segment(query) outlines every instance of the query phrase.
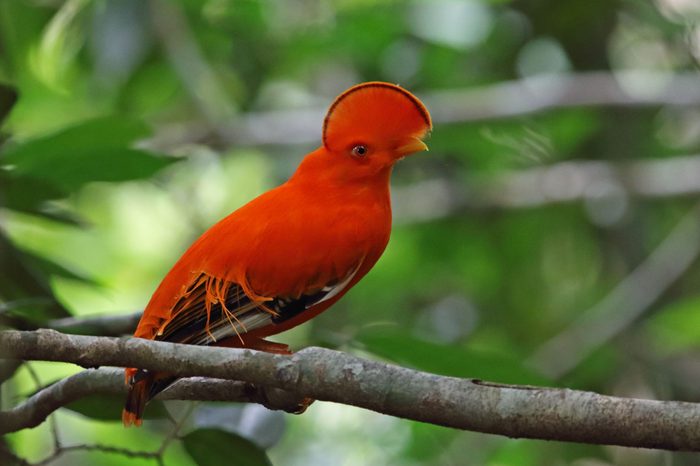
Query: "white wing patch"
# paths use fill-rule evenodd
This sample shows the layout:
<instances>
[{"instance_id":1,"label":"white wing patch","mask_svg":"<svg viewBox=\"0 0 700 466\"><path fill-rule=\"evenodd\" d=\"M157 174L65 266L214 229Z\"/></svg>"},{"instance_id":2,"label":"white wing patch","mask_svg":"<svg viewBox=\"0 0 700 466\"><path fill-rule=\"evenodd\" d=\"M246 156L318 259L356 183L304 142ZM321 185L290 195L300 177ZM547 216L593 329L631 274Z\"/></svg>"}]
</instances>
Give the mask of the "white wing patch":
<instances>
[{"instance_id":1,"label":"white wing patch","mask_svg":"<svg viewBox=\"0 0 700 466\"><path fill-rule=\"evenodd\" d=\"M344 290L356 275L362 263L362 260L342 281L332 286L327 286L321 289L325 292L328 293L314 304L318 304L331 299L336 296Z\"/></svg>"}]
</instances>

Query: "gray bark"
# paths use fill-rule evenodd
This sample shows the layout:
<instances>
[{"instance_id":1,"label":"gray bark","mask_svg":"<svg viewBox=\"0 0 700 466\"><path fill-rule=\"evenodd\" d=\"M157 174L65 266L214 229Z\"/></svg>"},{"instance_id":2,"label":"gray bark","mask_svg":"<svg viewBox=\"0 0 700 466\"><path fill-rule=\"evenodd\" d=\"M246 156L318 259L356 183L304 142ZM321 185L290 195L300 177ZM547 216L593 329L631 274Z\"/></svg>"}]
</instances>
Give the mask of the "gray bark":
<instances>
[{"instance_id":1,"label":"gray bark","mask_svg":"<svg viewBox=\"0 0 700 466\"><path fill-rule=\"evenodd\" d=\"M394 416L460 429L517 437L676 450L700 451L700 404L612 397L589 392L554 388L507 385L435 375L379 362L366 360L340 352L321 348L307 348L291 356L277 355L245 349L201 347L143 340L67 335L50 330L41 330L33 332L0 331L0 355L5 358L72 362L85 367L106 366L129 366L168 372L182 377L197 376L244 381L262 387L273 387L288 392L290 400L306 397L351 405ZM63 382L59 388L51 387L37 394L15 409L0 413L0 433L5 433L34 424L73 395L77 397L90 393L90 383L110 391L117 381L105 371L90 371ZM207 398L205 388L194 388L190 380L190 392L183 389L182 398ZM32 405L49 405L29 423L22 420L31 414ZM232 399L240 398L240 390L231 389ZM199 380L195 384L225 383Z\"/></svg>"}]
</instances>

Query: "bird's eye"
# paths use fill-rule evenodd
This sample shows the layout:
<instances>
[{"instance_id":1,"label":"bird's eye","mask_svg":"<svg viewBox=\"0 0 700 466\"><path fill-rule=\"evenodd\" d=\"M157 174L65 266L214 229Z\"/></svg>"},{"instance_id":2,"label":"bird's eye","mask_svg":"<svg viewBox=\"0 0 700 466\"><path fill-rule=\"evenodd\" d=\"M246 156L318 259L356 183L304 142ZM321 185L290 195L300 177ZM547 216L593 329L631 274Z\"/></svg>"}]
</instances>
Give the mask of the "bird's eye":
<instances>
[{"instance_id":1,"label":"bird's eye","mask_svg":"<svg viewBox=\"0 0 700 466\"><path fill-rule=\"evenodd\" d=\"M359 157L363 157L367 154L368 150L366 146L364 145L357 145L353 147L351 151L353 155Z\"/></svg>"}]
</instances>

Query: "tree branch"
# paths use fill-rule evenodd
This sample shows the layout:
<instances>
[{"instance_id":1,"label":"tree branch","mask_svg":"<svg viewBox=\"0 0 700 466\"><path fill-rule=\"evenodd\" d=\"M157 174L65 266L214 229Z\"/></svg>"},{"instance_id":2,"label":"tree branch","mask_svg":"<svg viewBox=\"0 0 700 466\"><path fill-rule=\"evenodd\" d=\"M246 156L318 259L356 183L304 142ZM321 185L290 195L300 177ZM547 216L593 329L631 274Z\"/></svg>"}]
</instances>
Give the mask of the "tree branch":
<instances>
[{"instance_id":1,"label":"tree branch","mask_svg":"<svg viewBox=\"0 0 700 466\"><path fill-rule=\"evenodd\" d=\"M8 411L0 412L0 435L39 425L54 411L75 401L91 395L126 395L127 388L124 382L124 373L122 369L109 368L85 370L46 387ZM289 411L298 408L301 398L283 390L273 389L260 390L240 381L193 377L180 380L157 396L156 400L182 400L219 401L259 403L269 408ZM115 420L120 415L115 411Z\"/></svg>"},{"instance_id":2,"label":"tree branch","mask_svg":"<svg viewBox=\"0 0 700 466\"><path fill-rule=\"evenodd\" d=\"M580 107L611 106L636 108L654 106L690 106L700 104L700 78L693 72L675 74L640 70L630 70L622 72L594 71L594 72L537 76L525 79L497 83L479 87L432 92L419 95L430 110L435 124L480 121L525 116L552 110ZM150 142L153 148L166 151L190 143L219 139L216 143L223 145L307 144L319 142L321 129L319 123L327 112L325 107L318 107L248 113L234 119L224 120L213 134L210 125L195 122L186 126L180 125L164 126Z\"/></svg>"},{"instance_id":3,"label":"tree branch","mask_svg":"<svg viewBox=\"0 0 700 466\"><path fill-rule=\"evenodd\" d=\"M141 316L142 310L134 313L118 315L103 315L80 317L68 317L49 321L46 327L65 333L87 335L120 336L133 333Z\"/></svg>"},{"instance_id":4,"label":"tree branch","mask_svg":"<svg viewBox=\"0 0 700 466\"><path fill-rule=\"evenodd\" d=\"M491 177L473 176L466 182L453 182L443 179L429 180L394 189L395 217L402 223L430 220L473 209L509 209L532 208L569 202L613 202L621 200L626 202L628 197L651 199L697 196L700 192L700 155L686 155L666 159L644 160L621 163L598 161L569 161L521 170L506 172Z\"/></svg>"},{"instance_id":5,"label":"tree branch","mask_svg":"<svg viewBox=\"0 0 700 466\"><path fill-rule=\"evenodd\" d=\"M526 115L554 109L596 106L638 107L671 105L688 106L700 104L700 79L695 72L677 74L639 70L627 70L618 72L598 71L579 73L541 75L514 81L498 83L471 89L438 91L426 96L427 107L431 108L436 122L449 123L503 118Z\"/></svg>"},{"instance_id":6,"label":"tree branch","mask_svg":"<svg viewBox=\"0 0 700 466\"><path fill-rule=\"evenodd\" d=\"M621 398L565 389L505 385L434 375L383 363L365 360L339 352L320 348L307 348L290 357L249 350L191 346L145 340L66 335L50 330L40 330L34 332L0 331L0 354L10 358L72 362L89 367L106 365L131 366L168 372L182 377L201 376L232 380L241 380L260 386L282 389L297 397L309 397L356 406L395 416L449 427L508 436L676 450L700 450L700 404ZM59 388L48 387L46 395L40 393L24 403L38 405L40 396L52 401L55 410L62 402L53 400L59 395L68 400L70 391L84 390L80 396L91 392L85 387L87 378L97 385L113 387L114 381L105 376L100 382L93 374L101 371L89 371L65 380ZM0 413L0 431L9 433L13 411Z\"/></svg>"}]
</instances>

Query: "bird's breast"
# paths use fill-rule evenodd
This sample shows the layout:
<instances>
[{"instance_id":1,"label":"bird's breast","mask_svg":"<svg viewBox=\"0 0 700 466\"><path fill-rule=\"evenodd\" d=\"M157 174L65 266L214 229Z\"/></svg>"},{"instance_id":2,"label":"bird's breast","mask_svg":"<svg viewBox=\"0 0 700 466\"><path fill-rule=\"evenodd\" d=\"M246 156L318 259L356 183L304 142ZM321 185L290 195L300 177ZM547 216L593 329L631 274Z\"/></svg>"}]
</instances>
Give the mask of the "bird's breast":
<instances>
[{"instance_id":1,"label":"bird's breast","mask_svg":"<svg viewBox=\"0 0 700 466\"><path fill-rule=\"evenodd\" d=\"M252 243L245 273L252 289L264 296L273 296L281 294L299 294L342 278L362 262L371 267L382 253L389 239L391 224L391 210L388 200L370 196L363 197L361 192L354 198L346 193L302 193L292 196L284 196L285 200L271 208L269 215L263 220L258 236ZM363 274L370 269L363 264Z\"/></svg>"}]
</instances>

